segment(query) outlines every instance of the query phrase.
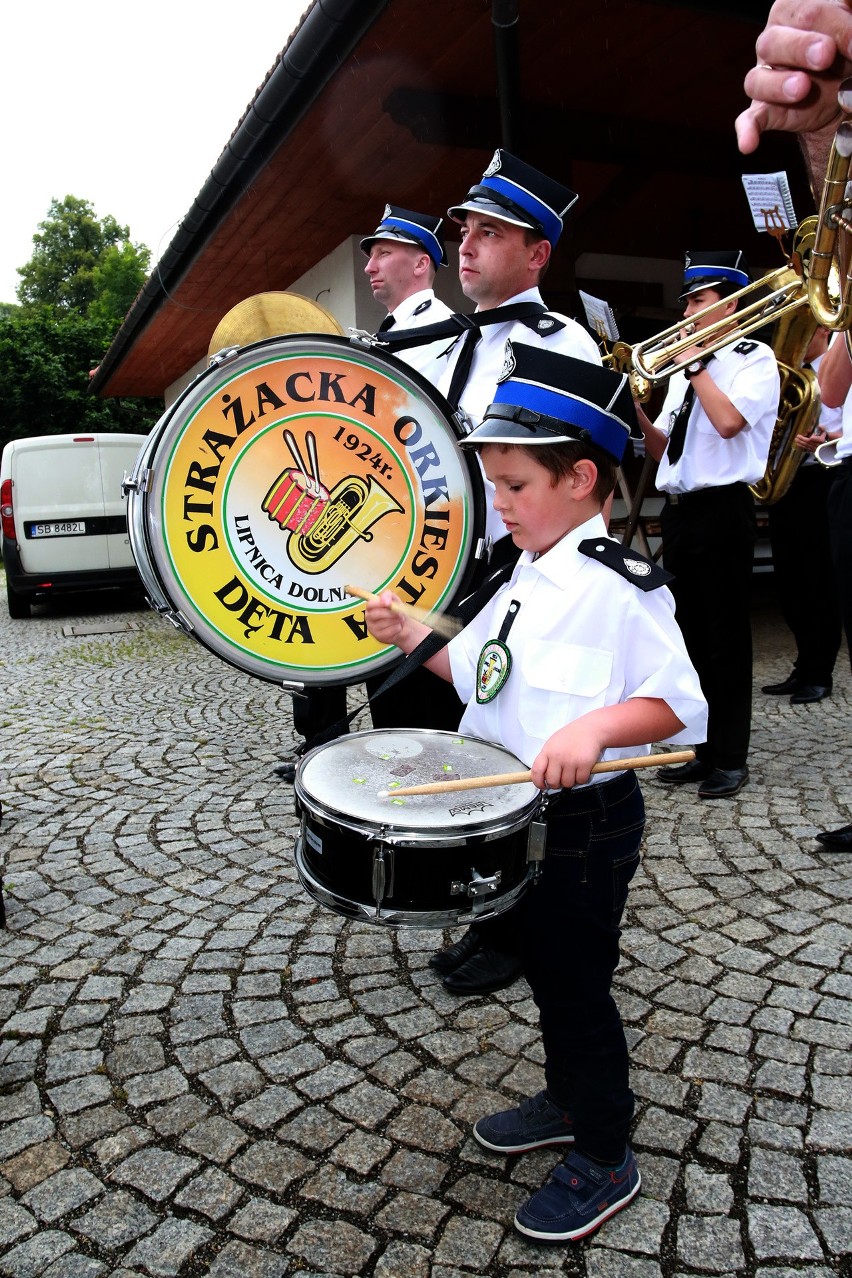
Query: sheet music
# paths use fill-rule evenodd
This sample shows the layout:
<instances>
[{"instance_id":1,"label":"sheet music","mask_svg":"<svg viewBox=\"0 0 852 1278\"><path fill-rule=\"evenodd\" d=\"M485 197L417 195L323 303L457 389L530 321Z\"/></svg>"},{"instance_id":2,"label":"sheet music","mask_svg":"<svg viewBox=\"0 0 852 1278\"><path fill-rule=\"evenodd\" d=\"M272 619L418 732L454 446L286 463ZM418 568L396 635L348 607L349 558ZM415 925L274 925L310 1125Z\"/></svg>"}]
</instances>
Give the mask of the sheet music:
<instances>
[{"instance_id":1,"label":"sheet music","mask_svg":"<svg viewBox=\"0 0 852 1278\"><path fill-rule=\"evenodd\" d=\"M766 231L778 232L795 229L798 223L793 206L786 172L765 174L743 174L742 179L756 229L761 232Z\"/></svg>"},{"instance_id":2,"label":"sheet music","mask_svg":"<svg viewBox=\"0 0 852 1278\"><path fill-rule=\"evenodd\" d=\"M602 339L612 342L619 340L618 327L612 310L607 302L579 290L579 296L583 305L589 328Z\"/></svg>"}]
</instances>

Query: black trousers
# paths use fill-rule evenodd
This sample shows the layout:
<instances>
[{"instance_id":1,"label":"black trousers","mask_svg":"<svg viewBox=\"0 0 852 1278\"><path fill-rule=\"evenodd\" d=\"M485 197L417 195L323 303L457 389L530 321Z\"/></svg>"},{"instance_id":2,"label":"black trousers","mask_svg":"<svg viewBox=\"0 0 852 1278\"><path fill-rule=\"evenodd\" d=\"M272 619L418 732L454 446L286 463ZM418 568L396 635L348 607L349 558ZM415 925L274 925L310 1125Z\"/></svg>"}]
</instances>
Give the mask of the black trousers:
<instances>
[{"instance_id":1,"label":"black trousers","mask_svg":"<svg viewBox=\"0 0 852 1278\"><path fill-rule=\"evenodd\" d=\"M664 567L675 575L671 587L676 601L676 617L709 707L708 742L695 744L697 757L713 768L738 769L746 765L750 735L752 683L752 644L750 614L751 581L756 523L753 497L744 483L692 492L675 498L667 496L661 515Z\"/></svg>"},{"instance_id":2,"label":"black trousers","mask_svg":"<svg viewBox=\"0 0 852 1278\"><path fill-rule=\"evenodd\" d=\"M832 484L828 499L828 523L832 560L835 576L835 585L841 619L852 662L852 465L845 461L840 468L832 472Z\"/></svg>"},{"instance_id":3,"label":"black trousers","mask_svg":"<svg viewBox=\"0 0 852 1278\"><path fill-rule=\"evenodd\" d=\"M827 505L834 478L832 471L818 464L801 465L788 491L776 504L768 507L768 522L778 600L782 615L796 642L797 654L794 665L797 676L805 683L830 687L841 640L841 624L832 563Z\"/></svg>"}]
</instances>

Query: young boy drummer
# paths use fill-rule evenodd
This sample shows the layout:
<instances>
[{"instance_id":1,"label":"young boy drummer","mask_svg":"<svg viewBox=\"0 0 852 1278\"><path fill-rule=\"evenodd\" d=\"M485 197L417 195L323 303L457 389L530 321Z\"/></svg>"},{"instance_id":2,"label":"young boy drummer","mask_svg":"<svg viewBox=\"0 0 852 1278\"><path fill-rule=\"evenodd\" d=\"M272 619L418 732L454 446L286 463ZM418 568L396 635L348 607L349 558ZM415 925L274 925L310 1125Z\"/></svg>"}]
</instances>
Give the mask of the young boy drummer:
<instances>
[{"instance_id":1,"label":"young boy drummer","mask_svg":"<svg viewBox=\"0 0 852 1278\"><path fill-rule=\"evenodd\" d=\"M705 739L706 705L674 618L674 605L663 570L609 539L601 510L613 486L635 412L626 376L566 356L510 342L503 376L481 426L461 443L476 448L495 491L494 505L522 553L509 581L460 634L426 662L435 673L452 681L467 706L459 731L500 743L525 761L537 786L552 793L546 809L547 838L541 878L526 895L524 969L538 1007L545 1054L546 1089L513 1109L479 1119L473 1133L482 1146L501 1153L519 1153L552 1144L568 1148L548 1183L517 1211L514 1225L527 1236L551 1242L582 1238L636 1197L641 1178L627 1140L634 1106L623 1026L610 991L628 885L638 865L645 809L634 771L589 775L595 762L648 752L652 742L689 743ZM409 652L431 633L426 625L390 610L396 596L387 590L365 610L370 633Z\"/></svg>"}]
</instances>

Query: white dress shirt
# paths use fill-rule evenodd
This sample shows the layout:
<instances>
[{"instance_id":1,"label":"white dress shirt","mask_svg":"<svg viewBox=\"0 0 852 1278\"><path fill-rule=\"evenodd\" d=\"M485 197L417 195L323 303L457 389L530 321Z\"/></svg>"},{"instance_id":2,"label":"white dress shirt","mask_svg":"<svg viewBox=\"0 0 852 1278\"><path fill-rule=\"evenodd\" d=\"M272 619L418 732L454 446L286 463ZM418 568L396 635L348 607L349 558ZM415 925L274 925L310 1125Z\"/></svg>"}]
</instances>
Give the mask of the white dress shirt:
<instances>
[{"instance_id":1,"label":"white dress shirt","mask_svg":"<svg viewBox=\"0 0 852 1278\"><path fill-rule=\"evenodd\" d=\"M593 338L575 321L554 312L548 312L565 324L563 329L540 334L518 319L484 326L475 349L468 379L459 400L459 406L470 419L474 427L480 425L487 408L493 401L498 380L503 370L506 342L510 340L600 364L601 354ZM486 534L495 542L505 535L505 525L493 510L494 486L485 479L487 512L486 519ZM441 361L437 384L440 392L447 396L451 384L453 371L462 344L459 340ZM504 305L532 302L544 304L538 288L532 288L508 299Z\"/></svg>"},{"instance_id":2,"label":"white dress shirt","mask_svg":"<svg viewBox=\"0 0 852 1278\"><path fill-rule=\"evenodd\" d=\"M410 295L391 313L394 320L394 329L413 329L437 323L449 317L454 313L446 304L436 297L432 289L426 289ZM441 357L445 353L452 338L447 337L428 344L401 349L395 352L396 356L418 371L434 385L444 366Z\"/></svg>"},{"instance_id":3,"label":"white dress shirt","mask_svg":"<svg viewBox=\"0 0 852 1278\"><path fill-rule=\"evenodd\" d=\"M667 448L659 464L656 482L657 490L677 494L739 483L754 484L763 477L778 411L780 380L776 358L771 348L764 343L747 341L722 347L708 365L707 372L747 423L733 438L723 438L713 426L702 407L696 390L682 455L675 464L669 462ZM690 383L681 371L671 375L662 411L654 424L668 436Z\"/></svg>"},{"instance_id":4,"label":"white dress shirt","mask_svg":"<svg viewBox=\"0 0 852 1278\"><path fill-rule=\"evenodd\" d=\"M645 593L615 571L576 549L585 538L608 539L603 517L597 516L564 536L551 550L537 558L524 551L509 582L448 646L453 682L460 697L468 702L459 730L501 744L530 766L552 733L593 710L637 697L662 698L685 726L668 740L675 744L694 744L706 740L707 706L674 617L674 600L666 586ZM485 643L497 637L512 600L521 605L505 641L513 657L510 676L492 701L479 705L475 696L478 658ZM651 746L606 749L603 760L648 754ZM591 784L609 780L613 774L593 776Z\"/></svg>"}]
</instances>

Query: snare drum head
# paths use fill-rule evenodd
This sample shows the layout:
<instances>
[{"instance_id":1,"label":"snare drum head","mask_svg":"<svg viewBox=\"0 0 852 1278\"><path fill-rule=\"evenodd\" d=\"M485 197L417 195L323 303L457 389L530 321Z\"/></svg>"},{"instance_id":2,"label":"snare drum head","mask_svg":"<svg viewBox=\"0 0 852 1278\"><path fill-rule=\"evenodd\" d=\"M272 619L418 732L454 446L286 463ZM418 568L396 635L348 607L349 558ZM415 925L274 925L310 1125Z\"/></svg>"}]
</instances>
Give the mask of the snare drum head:
<instances>
[{"instance_id":1,"label":"snare drum head","mask_svg":"<svg viewBox=\"0 0 852 1278\"><path fill-rule=\"evenodd\" d=\"M342 337L295 333L242 348L220 366L210 367L181 397L158 432L142 497L149 564L173 608L211 651L250 674L275 681L318 685L355 683L382 671L398 657L398 649L377 643L366 633L363 602L347 594L348 583L376 593L390 586L403 600L429 610L445 611L467 589L484 523L484 502L477 462L461 453L447 404L420 376L394 357L359 351Z\"/></svg>"},{"instance_id":2,"label":"snare drum head","mask_svg":"<svg viewBox=\"0 0 852 1278\"><path fill-rule=\"evenodd\" d=\"M356 827L421 832L425 838L441 832L466 835L487 826L498 826L517 817L525 817L539 804L540 792L530 783L417 796L395 797L394 791L410 785L524 771L524 763L500 746L472 737L447 732L410 729L360 731L311 750L299 765L295 789L303 806L334 819L345 818ZM378 797L386 790L389 797Z\"/></svg>"}]
</instances>

